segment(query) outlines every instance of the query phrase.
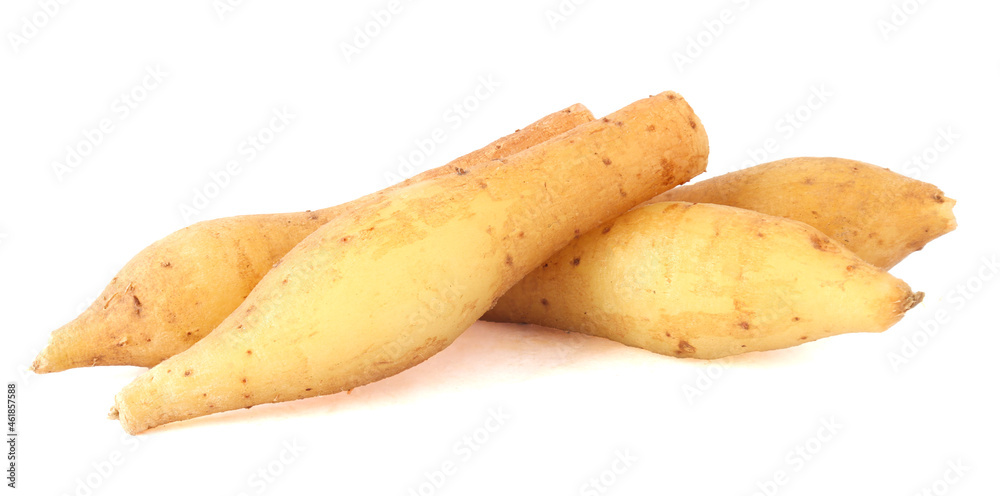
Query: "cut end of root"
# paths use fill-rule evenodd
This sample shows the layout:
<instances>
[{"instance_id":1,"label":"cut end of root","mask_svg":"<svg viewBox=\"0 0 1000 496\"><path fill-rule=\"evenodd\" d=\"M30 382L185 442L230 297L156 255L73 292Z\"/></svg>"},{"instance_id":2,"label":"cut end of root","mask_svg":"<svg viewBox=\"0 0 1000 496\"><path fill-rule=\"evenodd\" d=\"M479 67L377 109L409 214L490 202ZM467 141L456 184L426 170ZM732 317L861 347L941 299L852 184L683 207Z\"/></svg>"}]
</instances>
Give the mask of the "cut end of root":
<instances>
[{"instance_id":1,"label":"cut end of root","mask_svg":"<svg viewBox=\"0 0 1000 496\"><path fill-rule=\"evenodd\" d=\"M903 312L908 311L923 301L925 294L922 292L917 292L915 293L910 293L910 294L903 303Z\"/></svg>"},{"instance_id":2,"label":"cut end of root","mask_svg":"<svg viewBox=\"0 0 1000 496\"><path fill-rule=\"evenodd\" d=\"M119 420L119 412L117 408L118 407L112 407L108 414L107 418L111 420Z\"/></svg>"}]
</instances>

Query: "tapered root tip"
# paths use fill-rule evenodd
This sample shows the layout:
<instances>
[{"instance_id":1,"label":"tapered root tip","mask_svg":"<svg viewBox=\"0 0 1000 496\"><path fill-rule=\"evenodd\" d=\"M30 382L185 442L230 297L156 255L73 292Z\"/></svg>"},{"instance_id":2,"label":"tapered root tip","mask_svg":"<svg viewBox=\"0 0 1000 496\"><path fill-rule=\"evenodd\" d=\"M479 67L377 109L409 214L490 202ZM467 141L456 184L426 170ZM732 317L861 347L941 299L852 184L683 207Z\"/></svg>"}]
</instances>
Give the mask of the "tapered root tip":
<instances>
[{"instance_id":1,"label":"tapered root tip","mask_svg":"<svg viewBox=\"0 0 1000 496\"><path fill-rule=\"evenodd\" d=\"M112 407L108 414L107 418L111 420L119 420L119 412L117 408L118 407Z\"/></svg>"},{"instance_id":2,"label":"tapered root tip","mask_svg":"<svg viewBox=\"0 0 1000 496\"><path fill-rule=\"evenodd\" d=\"M51 372L48 362L42 355L35 358L30 367L29 370L37 374L43 374Z\"/></svg>"},{"instance_id":3,"label":"tapered root tip","mask_svg":"<svg viewBox=\"0 0 1000 496\"><path fill-rule=\"evenodd\" d=\"M910 293L908 297L903 303L903 311L905 312L911 309L923 301L925 294L922 292L918 292L914 293Z\"/></svg>"}]
</instances>

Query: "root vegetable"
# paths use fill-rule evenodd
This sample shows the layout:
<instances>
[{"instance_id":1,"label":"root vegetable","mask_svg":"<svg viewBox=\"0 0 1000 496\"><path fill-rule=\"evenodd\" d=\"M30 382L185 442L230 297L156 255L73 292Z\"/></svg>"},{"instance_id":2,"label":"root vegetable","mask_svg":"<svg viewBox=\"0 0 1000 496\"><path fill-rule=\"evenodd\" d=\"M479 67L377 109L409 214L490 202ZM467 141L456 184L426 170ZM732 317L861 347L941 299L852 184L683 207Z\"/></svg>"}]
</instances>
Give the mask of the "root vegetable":
<instances>
[{"instance_id":1,"label":"root vegetable","mask_svg":"<svg viewBox=\"0 0 1000 496\"><path fill-rule=\"evenodd\" d=\"M239 306L260 280L282 256L307 236L332 219L352 215L365 205L379 201L387 191L382 191L358 200L319 211L231 217L202 222L176 232L144 249L122 269L93 304L79 317L54 332L47 346L34 361L33 370L39 373L55 372L76 367L100 365L133 365L150 367L188 348L206 335ZM519 152L594 119L583 105L575 105L544 118L521 130L439 168L423 173L389 190L463 170L471 170L491 161Z\"/></svg>"},{"instance_id":2,"label":"root vegetable","mask_svg":"<svg viewBox=\"0 0 1000 496\"><path fill-rule=\"evenodd\" d=\"M161 424L264 403L285 401L338 392L390 376L423 361L449 344L493 305L504 292L577 236L704 171L709 147L703 127L687 103L675 93L667 92L635 103L603 119L584 124L557 137L502 160L502 166L457 171L385 193L381 198L322 226L293 249L258 284L244 302L209 335L185 351L166 360L139 377L117 395L112 413L129 433L138 433Z\"/></svg>"},{"instance_id":3,"label":"root vegetable","mask_svg":"<svg viewBox=\"0 0 1000 496\"><path fill-rule=\"evenodd\" d=\"M500 322L530 323L599 336L671 356L711 359L753 351L773 350L848 332L881 332L894 324L923 297L889 274L871 265L819 231L800 222L722 205L663 202L640 207L577 239L507 292L483 319Z\"/></svg>"}]
</instances>

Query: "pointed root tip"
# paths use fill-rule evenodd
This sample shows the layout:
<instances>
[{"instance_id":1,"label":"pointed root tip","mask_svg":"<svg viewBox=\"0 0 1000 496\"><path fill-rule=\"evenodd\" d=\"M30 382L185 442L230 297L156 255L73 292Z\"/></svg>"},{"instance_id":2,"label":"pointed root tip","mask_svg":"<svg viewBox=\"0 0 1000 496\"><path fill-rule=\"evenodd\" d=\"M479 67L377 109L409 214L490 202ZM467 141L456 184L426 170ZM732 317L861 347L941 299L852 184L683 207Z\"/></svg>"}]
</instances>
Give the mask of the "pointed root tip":
<instances>
[{"instance_id":1,"label":"pointed root tip","mask_svg":"<svg viewBox=\"0 0 1000 496\"><path fill-rule=\"evenodd\" d=\"M29 370L37 374L43 374L51 372L51 371L48 365L48 361L41 355L35 358L30 367Z\"/></svg>"},{"instance_id":2,"label":"pointed root tip","mask_svg":"<svg viewBox=\"0 0 1000 496\"><path fill-rule=\"evenodd\" d=\"M915 293L911 293L903 303L903 310L904 312L908 311L923 301L925 294L922 292L917 292Z\"/></svg>"},{"instance_id":3,"label":"pointed root tip","mask_svg":"<svg viewBox=\"0 0 1000 496\"><path fill-rule=\"evenodd\" d=\"M118 407L112 407L108 414L107 418L111 420L119 420L119 412L117 408Z\"/></svg>"}]
</instances>

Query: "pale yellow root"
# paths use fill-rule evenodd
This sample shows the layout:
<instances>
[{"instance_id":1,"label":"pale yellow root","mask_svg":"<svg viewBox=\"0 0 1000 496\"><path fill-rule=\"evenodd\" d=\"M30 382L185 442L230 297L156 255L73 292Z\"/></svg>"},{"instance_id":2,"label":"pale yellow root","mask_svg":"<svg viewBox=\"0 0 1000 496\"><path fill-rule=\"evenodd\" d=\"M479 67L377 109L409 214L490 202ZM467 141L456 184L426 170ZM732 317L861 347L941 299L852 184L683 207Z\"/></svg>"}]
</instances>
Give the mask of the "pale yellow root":
<instances>
[{"instance_id":1,"label":"pale yellow root","mask_svg":"<svg viewBox=\"0 0 1000 496\"><path fill-rule=\"evenodd\" d=\"M685 101L672 92L636 102L604 119L591 122L502 160L495 166L456 171L387 193L380 200L321 227L295 247L261 281L245 301L206 338L141 375L116 396L115 407L120 422L128 433L138 433L161 424L264 403L285 401L338 392L387 377L423 361L446 346L490 308L506 290L576 237L704 171L709 147L703 127Z\"/></svg>"},{"instance_id":2,"label":"pale yellow root","mask_svg":"<svg viewBox=\"0 0 1000 496\"><path fill-rule=\"evenodd\" d=\"M881 332L894 324L923 297L903 282L871 265L819 231L800 222L721 205L663 202L642 206L577 239L508 291L483 319L501 322L531 323L599 336L666 355L706 359L788 347L833 335L852 332Z\"/></svg>"},{"instance_id":3,"label":"pale yellow root","mask_svg":"<svg viewBox=\"0 0 1000 496\"><path fill-rule=\"evenodd\" d=\"M666 192L649 202L678 201L719 204L743 208L807 223L841 243L863 259L879 267L888 269L932 240L955 229L957 225L952 209L956 203L935 186L894 173L887 169L861 162L838 158L801 157L776 161L705 180Z\"/></svg>"},{"instance_id":4,"label":"pale yellow root","mask_svg":"<svg viewBox=\"0 0 1000 496\"><path fill-rule=\"evenodd\" d=\"M322 225L339 217L352 215L364 206L380 200L386 192L461 170L470 170L533 146L593 119L592 115L583 105L574 105L543 118L523 129L441 167L418 175L398 185L349 203L313 212L231 217L202 222L174 233L143 250L124 267L93 305L77 318L54 332L48 345L34 361L33 370L38 373L55 372L72 368L97 365L133 365L150 367L188 348L212 330L241 303L272 266L295 245Z\"/></svg>"}]
</instances>

